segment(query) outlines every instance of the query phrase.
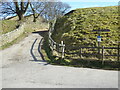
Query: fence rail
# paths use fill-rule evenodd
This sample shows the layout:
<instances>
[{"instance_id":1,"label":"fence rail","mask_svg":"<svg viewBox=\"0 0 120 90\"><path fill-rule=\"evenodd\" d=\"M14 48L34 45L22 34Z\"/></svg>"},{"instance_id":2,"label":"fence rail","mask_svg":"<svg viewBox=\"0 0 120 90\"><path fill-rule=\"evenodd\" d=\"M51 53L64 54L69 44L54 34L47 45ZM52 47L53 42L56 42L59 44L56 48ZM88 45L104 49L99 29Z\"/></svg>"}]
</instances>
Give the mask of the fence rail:
<instances>
[{"instance_id":1,"label":"fence rail","mask_svg":"<svg viewBox=\"0 0 120 90\"><path fill-rule=\"evenodd\" d=\"M53 23L50 23L49 32L49 39L48 37L49 41L49 45L53 53L56 52L57 52L58 55L56 55L62 58L66 57L65 56L64 51L65 53L65 45L63 41L62 40L60 44L54 41L51 36L53 31L54 31L54 27L56 22L56 17Z\"/></svg>"},{"instance_id":2,"label":"fence rail","mask_svg":"<svg viewBox=\"0 0 120 90\"><path fill-rule=\"evenodd\" d=\"M72 48L75 50L77 50L79 48L86 48L90 49L89 48L93 49L97 48L95 49L102 49L102 47L76 47L78 48L74 47ZM118 47L104 47L104 49L118 49ZM120 47L119 46L119 48L120 48Z\"/></svg>"},{"instance_id":3,"label":"fence rail","mask_svg":"<svg viewBox=\"0 0 120 90\"><path fill-rule=\"evenodd\" d=\"M103 47L105 46L101 47L81 47L74 49L73 47L73 50L79 50L76 52L66 52L64 53L69 55L72 54L72 55L76 54L80 56L80 58L83 56L87 55L92 56L98 56L98 60L99 59L104 61L105 57L108 56L112 56L117 57L118 62L120 58L120 45L117 46L119 47ZM108 49L106 50L110 49L109 50L115 49L116 51L116 53L114 54L105 54L105 50ZM96 49L96 51L96 53L85 53L84 54L83 49L91 49L93 50L89 50L91 51L95 51L95 50L92 49L94 49ZM99 53L99 51L100 51L100 52Z\"/></svg>"},{"instance_id":4,"label":"fence rail","mask_svg":"<svg viewBox=\"0 0 120 90\"><path fill-rule=\"evenodd\" d=\"M119 47L103 47L105 46L101 47L79 47L78 49L78 47L75 49L72 50L79 50L76 52L69 52L65 51L65 44L64 44L62 40L61 43L61 44L56 43L51 37L50 35L49 38L49 44L52 51L52 52L56 52L55 51L59 54L56 56L62 57L60 58L65 58L65 54L69 54L68 55L72 54L72 55L76 54L80 56L80 58L81 58L86 55L93 56L98 56L98 59L104 61L105 59L105 57L110 57L108 56L117 57L118 62L120 58L120 45L117 46ZM117 50L116 53L117 54L105 54L105 50L107 49L112 50L113 49ZM96 51L96 53L85 53L84 54L83 49L93 49L89 51ZM97 50L94 50L95 49Z\"/></svg>"},{"instance_id":5,"label":"fence rail","mask_svg":"<svg viewBox=\"0 0 120 90\"><path fill-rule=\"evenodd\" d=\"M65 47L65 43L64 45L63 41L61 41L61 44L56 43L51 37L50 35L49 40L49 44L52 51L53 52L57 51L55 52L57 52L59 57L64 58Z\"/></svg>"}]
</instances>

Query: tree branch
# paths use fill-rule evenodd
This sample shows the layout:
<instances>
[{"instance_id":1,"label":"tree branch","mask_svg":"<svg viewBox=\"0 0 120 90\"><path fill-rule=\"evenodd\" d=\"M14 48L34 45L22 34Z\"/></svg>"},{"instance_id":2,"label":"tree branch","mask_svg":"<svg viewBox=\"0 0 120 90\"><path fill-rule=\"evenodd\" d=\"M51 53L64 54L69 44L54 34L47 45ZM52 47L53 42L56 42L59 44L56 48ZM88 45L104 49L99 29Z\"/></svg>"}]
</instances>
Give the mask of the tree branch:
<instances>
[{"instance_id":1,"label":"tree branch","mask_svg":"<svg viewBox=\"0 0 120 90\"><path fill-rule=\"evenodd\" d=\"M20 11L19 10L19 7L18 2L14 2L16 8L16 12Z\"/></svg>"},{"instance_id":2,"label":"tree branch","mask_svg":"<svg viewBox=\"0 0 120 90\"><path fill-rule=\"evenodd\" d=\"M41 14L41 13L49 6L45 5L44 7L37 16L37 19Z\"/></svg>"},{"instance_id":3,"label":"tree branch","mask_svg":"<svg viewBox=\"0 0 120 90\"><path fill-rule=\"evenodd\" d=\"M32 10L33 14L34 18L35 16L35 12L34 8L33 8L31 3L30 2L30 6Z\"/></svg>"},{"instance_id":4,"label":"tree branch","mask_svg":"<svg viewBox=\"0 0 120 90\"><path fill-rule=\"evenodd\" d=\"M21 10L24 11L24 0L21 0Z\"/></svg>"},{"instance_id":5,"label":"tree branch","mask_svg":"<svg viewBox=\"0 0 120 90\"><path fill-rule=\"evenodd\" d=\"M16 13L16 12L11 5L8 5L9 8L12 12Z\"/></svg>"},{"instance_id":6,"label":"tree branch","mask_svg":"<svg viewBox=\"0 0 120 90\"><path fill-rule=\"evenodd\" d=\"M27 4L24 11L25 13L30 3L30 0L28 0Z\"/></svg>"}]
</instances>

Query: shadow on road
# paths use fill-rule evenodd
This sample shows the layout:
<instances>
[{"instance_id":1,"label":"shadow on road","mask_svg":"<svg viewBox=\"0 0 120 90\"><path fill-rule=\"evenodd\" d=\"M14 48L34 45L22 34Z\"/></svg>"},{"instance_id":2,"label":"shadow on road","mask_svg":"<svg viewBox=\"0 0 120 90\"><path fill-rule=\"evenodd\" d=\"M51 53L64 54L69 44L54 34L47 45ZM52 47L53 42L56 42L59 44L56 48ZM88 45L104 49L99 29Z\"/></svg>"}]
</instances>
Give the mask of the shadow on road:
<instances>
[{"instance_id":1,"label":"shadow on road","mask_svg":"<svg viewBox=\"0 0 120 90\"><path fill-rule=\"evenodd\" d=\"M33 32L31 33L38 34L43 37L44 37L47 32L48 34L48 31L35 31L37 32Z\"/></svg>"},{"instance_id":2,"label":"shadow on road","mask_svg":"<svg viewBox=\"0 0 120 90\"><path fill-rule=\"evenodd\" d=\"M45 62L45 60L43 54L41 52L41 48L43 40L43 37L39 43L38 47L38 51L43 61Z\"/></svg>"},{"instance_id":3,"label":"shadow on road","mask_svg":"<svg viewBox=\"0 0 120 90\"><path fill-rule=\"evenodd\" d=\"M43 43L43 38L41 39L38 45L38 49L37 49L39 54L41 55L39 57L43 58L41 59L43 60L38 60L33 51L37 40L39 39L37 38L36 38L31 47L31 48L30 52L34 60L30 60L30 61L41 62L46 62L43 55L41 51L42 41ZM48 32L49 31L38 31L36 32L31 32L34 34L38 34L42 37L44 37L44 34Z\"/></svg>"},{"instance_id":4,"label":"shadow on road","mask_svg":"<svg viewBox=\"0 0 120 90\"><path fill-rule=\"evenodd\" d=\"M37 62L37 59L34 54L33 51L34 46L37 40L36 38L32 45L30 52L35 62L36 60Z\"/></svg>"}]
</instances>

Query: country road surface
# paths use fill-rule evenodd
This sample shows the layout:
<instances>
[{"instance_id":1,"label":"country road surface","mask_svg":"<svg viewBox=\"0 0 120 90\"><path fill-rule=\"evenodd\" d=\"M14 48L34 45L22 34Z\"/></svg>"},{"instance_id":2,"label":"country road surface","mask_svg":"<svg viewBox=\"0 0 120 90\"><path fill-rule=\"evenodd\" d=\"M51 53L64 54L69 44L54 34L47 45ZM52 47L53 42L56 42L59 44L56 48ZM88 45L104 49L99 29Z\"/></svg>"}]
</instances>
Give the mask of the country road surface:
<instances>
[{"instance_id":1,"label":"country road surface","mask_svg":"<svg viewBox=\"0 0 120 90\"><path fill-rule=\"evenodd\" d=\"M101 70L86 68L79 68L63 66L52 65L48 64L41 58L40 47L42 40L42 36L41 36L37 33L33 33L20 42L16 44L15 44L9 48L0 51L0 55L2 55L2 57L0 57L0 60L2 60L2 69L2 88L118 88L118 71Z\"/></svg>"}]
</instances>

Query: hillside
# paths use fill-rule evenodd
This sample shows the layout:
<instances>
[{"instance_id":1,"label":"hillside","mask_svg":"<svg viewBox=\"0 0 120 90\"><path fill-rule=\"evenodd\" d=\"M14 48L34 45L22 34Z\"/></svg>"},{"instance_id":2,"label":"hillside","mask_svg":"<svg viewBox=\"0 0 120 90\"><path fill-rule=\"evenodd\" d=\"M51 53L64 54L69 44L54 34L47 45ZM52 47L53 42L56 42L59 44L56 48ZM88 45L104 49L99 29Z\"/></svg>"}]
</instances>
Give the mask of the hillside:
<instances>
[{"instance_id":1,"label":"hillside","mask_svg":"<svg viewBox=\"0 0 120 90\"><path fill-rule=\"evenodd\" d=\"M87 8L77 9L72 11L68 13L64 16L58 19L55 25L55 29L52 36L55 41L59 43L62 39L66 45L66 50L72 50L72 48L73 46L79 49L78 45L79 46L89 46L93 47L98 46L97 37L98 36L97 32L93 32L92 30L97 29L97 30L102 29L110 29L110 32L102 32L101 35L102 37L101 46L106 46L104 47L111 46L117 46L118 44L119 38L118 40L119 34L119 30L120 28L118 24L118 7L116 6L112 6L108 7L101 7Z\"/></svg>"},{"instance_id":2,"label":"hillside","mask_svg":"<svg viewBox=\"0 0 120 90\"><path fill-rule=\"evenodd\" d=\"M31 15L27 16L25 16L24 20L20 21L19 21L17 16L11 17L7 19L3 20L0 21L1 25L0 23L1 26L0 27L1 28L0 31L0 50L3 49L7 48L12 45L20 41L24 38L30 33L37 31L48 30L48 23L41 17L37 18L37 21L35 22L33 22L33 16Z\"/></svg>"}]
</instances>

